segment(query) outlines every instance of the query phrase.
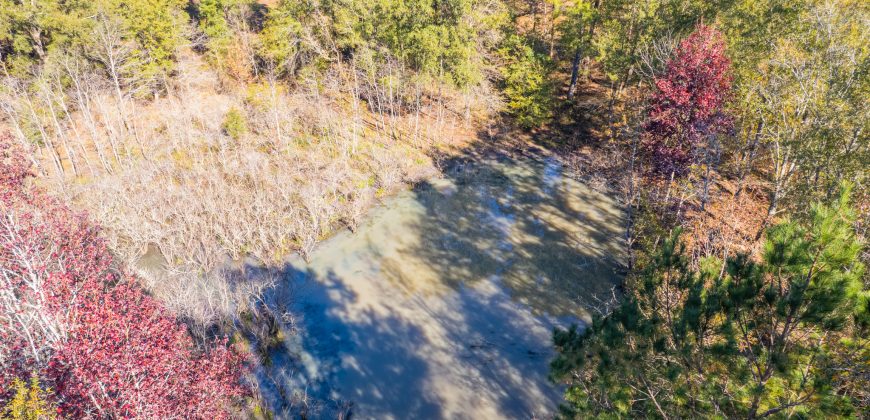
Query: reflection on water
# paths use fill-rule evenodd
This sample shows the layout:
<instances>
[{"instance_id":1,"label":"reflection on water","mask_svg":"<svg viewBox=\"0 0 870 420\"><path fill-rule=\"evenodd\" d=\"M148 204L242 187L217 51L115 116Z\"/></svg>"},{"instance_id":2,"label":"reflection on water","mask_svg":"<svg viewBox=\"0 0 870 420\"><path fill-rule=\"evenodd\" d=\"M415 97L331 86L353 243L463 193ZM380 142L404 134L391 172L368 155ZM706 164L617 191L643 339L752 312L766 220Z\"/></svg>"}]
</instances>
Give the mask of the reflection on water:
<instances>
[{"instance_id":1,"label":"reflection on water","mask_svg":"<svg viewBox=\"0 0 870 420\"><path fill-rule=\"evenodd\" d=\"M354 418L528 418L553 413L562 391L546 380L552 327L589 319L581 304L596 295L609 295L620 277L615 273L621 259L622 212L613 200L565 176L555 159L515 159L500 157L473 163L456 164L440 179L430 180L390 198L371 212L356 233L342 232L320 245L307 262L292 258L286 267L295 310L302 318L303 333L288 342L289 354L276 354L269 376L274 380L324 398L352 401Z\"/></svg>"}]
</instances>

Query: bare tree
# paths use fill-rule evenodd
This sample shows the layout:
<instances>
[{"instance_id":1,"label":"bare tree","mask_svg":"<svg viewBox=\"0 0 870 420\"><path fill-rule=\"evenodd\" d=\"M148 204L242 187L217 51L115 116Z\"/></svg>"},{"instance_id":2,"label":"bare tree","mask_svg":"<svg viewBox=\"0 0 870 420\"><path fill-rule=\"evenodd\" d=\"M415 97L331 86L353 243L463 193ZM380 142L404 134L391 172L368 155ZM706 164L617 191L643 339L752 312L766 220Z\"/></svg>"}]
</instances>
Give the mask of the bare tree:
<instances>
[{"instance_id":1,"label":"bare tree","mask_svg":"<svg viewBox=\"0 0 870 420\"><path fill-rule=\"evenodd\" d=\"M104 152L104 146L100 140L103 136L99 129L92 110L89 92L94 82L94 74L81 69L81 60L67 56L60 62L71 81L73 89L73 95L77 109L81 116L89 132L92 144L104 170L108 172L112 172L112 167L107 158ZM117 163L120 163L116 147L112 138L110 136L109 141Z\"/></svg>"},{"instance_id":2,"label":"bare tree","mask_svg":"<svg viewBox=\"0 0 870 420\"><path fill-rule=\"evenodd\" d=\"M761 114L760 136L773 166L770 176L772 182L767 221L780 212L783 199L800 190L810 194L817 194L818 178L823 168L832 168L834 176L829 183L829 190L835 188L847 170L857 171L867 152L866 136L861 136L868 117L867 107L855 92L862 79L860 75L868 59L865 46L870 40L865 30L862 40L850 40L852 25L863 25L865 22L851 22L849 13L829 5L815 7L805 23L808 33L801 33L778 45L763 74L759 90L758 108ZM794 54L795 49L803 53Z\"/></svg>"},{"instance_id":3,"label":"bare tree","mask_svg":"<svg viewBox=\"0 0 870 420\"><path fill-rule=\"evenodd\" d=\"M11 125L14 131L14 136L18 141L34 167L41 176L45 176L45 171L36 157L37 153L25 134L23 126L24 122L16 107L19 102L18 92L20 81L10 76L6 69L5 63L3 65L4 75L0 99L0 107L3 111Z\"/></svg>"},{"instance_id":4,"label":"bare tree","mask_svg":"<svg viewBox=\"0 0 870 420\"><path fill-rule=\"evenodd\" d=\"M132 69L137 63L132 44L123 38L123 29L120 24L102 12L96 15L97 22L94 28L94 34L97 42L93 57L103 64L111 82L117 103L116 107L126 133L131 134L135 140L142 156L147 159L146 150L134 125L128 116L128 109L136 104L132 101L128 101L128 97L147 85L146 81L137 79ZM122 89L123 85L127 89ZM135 113L135 108L131 112Z\"/></svg>"}]
</instances>

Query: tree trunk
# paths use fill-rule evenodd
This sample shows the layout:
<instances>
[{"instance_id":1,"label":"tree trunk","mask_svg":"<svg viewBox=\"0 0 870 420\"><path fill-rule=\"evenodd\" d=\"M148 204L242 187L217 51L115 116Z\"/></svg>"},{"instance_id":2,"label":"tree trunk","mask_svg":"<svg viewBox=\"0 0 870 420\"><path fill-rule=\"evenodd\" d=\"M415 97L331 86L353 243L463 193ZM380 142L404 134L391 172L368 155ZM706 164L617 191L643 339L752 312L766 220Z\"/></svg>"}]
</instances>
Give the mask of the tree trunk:
<instances>
[{"instance_id":1,"label":"tree trunk","mask_svg":"<svg viewBox=\"0 0 870 420\"><path fill-rule=\"evenodd\" d=\"M752 166L752 162L754 159L763 126L763 121L759 121L756 126L756 128L752 143L743 160L743 164L741 167L741 171L738 179L738 183L735 195L735 199L740 197L745 181L745 179L750 171Z\"/></svg>"},{"instance_id":2,"label":"tree trunk","mask_svg":"<svg viewBox=\"0 0 870 420\"><path fill-rule=\"evenodd\" d=\"M89 172L93 176L96 174L92 163L85 148L85 143L72 117L70 110L66 104L65 93L61 87L61 83L58 81L56 85L55 95L60 106L64 114L64 118L67 122L73 133L75 139L75 143L78 147L84 160Z\"/></svg>"},{"instance_id":3,"label":"tree trunk","mask_svg":"<svg viewBox=\"0 0 870 420\"><path fill-rule=\"evenodd\" d=\"M710 186L712 182L711 177L713 164L718 164L719 160L720 148L719 144L715 136L708 136L708 142L705 148L704 156L705 170L703 184L703 193L701 203L701 211L705 211L706 205L709 201L709 194Z\"/></svg>"},{"instance_id":4,"label":"tree trunk","mask_svg":"<svg viewBox=\"0 0 870 420\"><path fill-rule=\"evenodd\" d=\"M42 39L42 34L40 29L35 25L30 28L29 34L33 42L33 48L40 60L40 61L44 60L46 54Z\"/></svg>"},{"instance_id":5,"label":"tree trunk","mask_svg":"<svg viewBox=\"0 0 870 420\"><path fill-rule=\"evenodd\" d=\"M701 202L701 212L705 211L707 202L709 201L709 192L710 180L711 166L711 162L709 158L709 150L705 154L705 170L703 184L703 188Z\"/></svg>"},{"instance_id":6,"label":"tree trunk","mask_svg":"<svg viewBox=\"0 0 870 420\"><path fill-rule=\"evenodd\" d=\"M536 33L537 29L538 13L538 0L532 0L531 12L533 20L532 33Z\"/></svg>"},{"instance_id":7,"label":"tree trunk","mask_svg":"<svg viewBox=\"0 0 870 420\"><path fill-rule=\"evenodd\" d=\"M555 54L555 41L556 35L555 37L556 19L556 6L554 3L552 10L550 14L551 18L550 20L549 41L549 58L553 58Z\"/></svg>"},{"instance_id":8,"label":"tree trunk","mask_svg":"<svg viewBox=\"0 0 870 420\"><path fill-rule=\"evenodd\" d=\"M116 107L118 112L126 134L128 135L132 134L137 146L139 147L141 156L147 161L148 159L143 145L133 122L128 119L127 106L127 102L121 89L119 75L116 69L113 67L110 73L114 87L114 92L118 103ZM133 157L128 153L128 158ZM126 149L126 138L125 140L125 151ZM135 115L135 107L133 113Z\"/></svg>"},{"instance_id":9,"label":"tree trunk","mask_svg":"<svg viewBox=\"0 0 870 420\"><path fill-rule=\"evenodd\" d=\"M75 89L75 97L78 108L84 118L86 124L91 136L91 140L98 157L105 171L111 173L111 166L108 162L103 152L103 146L98 140L100 136L92 113L87 95L83 90L81 75L77 69L74 72L66 60L63 64L72 82Z\"/></svg>"},{"instance_id":10,"label":"tree trunk","mask_svg":"<svg viewBox=\"0 0 870 420\"><path fill-rule=\"evenodd\" d=\"M635 133L633 137L632 148L629 166L629 184L626 227L625 233L627 258L627 268L630 273L633 269L633 254L632 250L633 244L634 210L634 205L636 190L635 181L635 165L639 139L639 134Z\"/></svg>"},{"instance_id":11,"label":"tree trunk","mask_svg":"<svg viewBox=\"0 0 870 420\"><path fill-rule=\"evenodd\" d=\"M117 135L110 121L108 111L99 94L94 97L102 117L103 124L107 132L111 150L115 159L119 166L123 164L120 155L117 143Z\"/></svg>"},{"instance_id":12,"label":"tree trunk","mask_svg":"<svg viewBox=\"0 0 870 420\"><path fill-rule=\"evenodd\" d=\"M614 128L615 116L615 104L617 92L617 88L616 81L611 81L610 93L610 97L608 103L608 126L609 138L608 140L612 142L615 138L616 133Z\"/></svg>"},{"instance_id":13,"label":"tree trunk","mask_svg":"<svg viewBox=\"0 0 870 420\"><path fill-rule=\"evenodd\" d=\"M774 187L774 191L770 194L770 201L769 205L768 210L763 220L755 237L755 240L758 241L762 236L767 225L772 218L778 211L778 203L781 195L780 190L778 182Z\"/></svg>"},{"instance_id":14,"label":"tree trunk","mask_svg":"<svg viewBox=\"0 0 870 420\"><path fill-rule=\"evenodd\" d=\"M60 140L65 153L73 171L74 176L79 176L79 171L75 156L69 144L69 141L66 134L66 130L61 126L54 108L48 86L42 86L41 88L44 100L47 106L54 126L57 131L57 135Z\"/></svg>"},{"instance_id":15,"label":"tree trunk","mask_svg":"<svg viewBox=\"0 0 870 420\"><path fill-rule=\"evenodd\" d=\"M567 94L567 98L570 102L573 99L575 92L578 78L579 74L579 70L581 58L581 49L582 48L578 47L575 52L574 57L572 63L572 69L571 78Z\"/></svg>"},{"instance_id":16,"label":"tree trunk","mask_svg":"<svg viewBox=\"0 0 870 420\"><path fill-rule=\"evenodd\" d=\"M61 159L50 137L46 132L42 121L38 116L33 104L32 100L29 95L25 92L23 97L26 101L29 110L34 123L37 127L44 144L45 144L55 165L56 173L59 179L63 179L65 174Z\"/></svg>"}]
</instances>

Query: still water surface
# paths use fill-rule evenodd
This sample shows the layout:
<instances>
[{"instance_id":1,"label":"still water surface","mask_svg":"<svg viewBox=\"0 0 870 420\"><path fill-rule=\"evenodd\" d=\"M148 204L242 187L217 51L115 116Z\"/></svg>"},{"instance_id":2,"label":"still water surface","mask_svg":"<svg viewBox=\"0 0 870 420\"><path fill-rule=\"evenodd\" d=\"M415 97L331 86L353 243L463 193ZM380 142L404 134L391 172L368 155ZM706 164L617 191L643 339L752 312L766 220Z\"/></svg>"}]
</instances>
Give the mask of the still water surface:
<instances>
[{"instance_id":1,"label":"still water surface","mask_svg":"<svg viewBox=\"0 0 870 420\"><path fill-rule=\"evenodd\" d=\"M547 380L552 328L590 319L582 304L608 297L619 280L618 270L622 255L623 212L615 201L566 176L555 159L538 156L515 158L500 156L452 166L443 177L427 181L385 200L368 214L355 233L341 232L317 247L307 262L293 257L286 266L285 295L292 296L291 310L300 317L300 333L289 337L286 351L276 353L266 373L271 381L325 400L352 402L353 418L394 419L462 418L483 419L549 417L560 403L562 389Z\"/></svg>"}]
</instances>

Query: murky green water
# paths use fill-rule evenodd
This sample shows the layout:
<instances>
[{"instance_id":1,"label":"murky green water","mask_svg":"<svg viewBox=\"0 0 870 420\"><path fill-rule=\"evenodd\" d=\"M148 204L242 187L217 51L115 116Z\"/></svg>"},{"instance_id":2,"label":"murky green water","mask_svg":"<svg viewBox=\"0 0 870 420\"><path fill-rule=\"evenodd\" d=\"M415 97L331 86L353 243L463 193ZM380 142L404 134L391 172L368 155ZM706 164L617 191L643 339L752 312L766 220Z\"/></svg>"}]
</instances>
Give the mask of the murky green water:
<instances>
[{"instance_id":1,"label":"murky green water","mask_svg":"<svg viewBox=\"0 0 870 420\"><path fill-rule=\"evenodd\" d=\"M288 339L289 353L277 354L262 376L289 389L299 389L320 399L352 402L353 417L382 419L453 418L483 419L526 418L551 415L561 398L561 389L547 381L552 328L589 319L581 303L608 296L620 279L617 270L622 257L622 212L615 201L565 176L554 159L496 157L478 162L454 165L443 178L430 180L388 199L371 211L356 233L342 232L321 244L312 254L308 263L295 257L287 263L287 283L294 313L301 317L301 333Z\"/></svg>"}]
</instances>

